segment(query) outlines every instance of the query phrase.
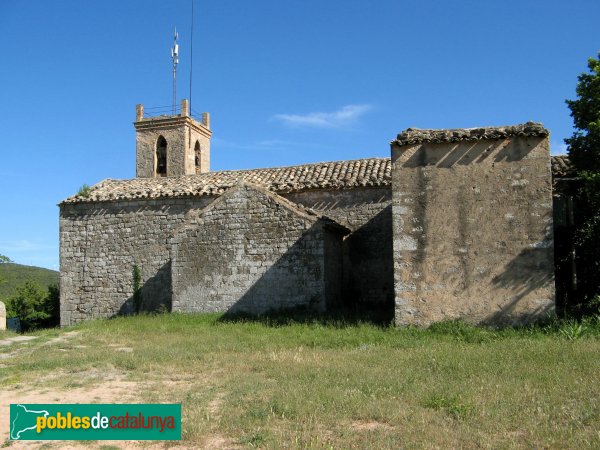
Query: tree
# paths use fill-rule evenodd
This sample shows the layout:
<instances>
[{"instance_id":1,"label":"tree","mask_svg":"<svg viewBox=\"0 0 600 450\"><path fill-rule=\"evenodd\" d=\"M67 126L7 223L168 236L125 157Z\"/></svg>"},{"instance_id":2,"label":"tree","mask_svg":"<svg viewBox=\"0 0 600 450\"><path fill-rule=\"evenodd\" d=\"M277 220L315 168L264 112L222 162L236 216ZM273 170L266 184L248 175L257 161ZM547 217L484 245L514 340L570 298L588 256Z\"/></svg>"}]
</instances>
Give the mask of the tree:
<instances>
[{"instance_id":1,"label":"tree","mask_svg":"<svg viewBox=\"0 0 600 450\"><path fill-rule=\"evenodd\" d=\"M578 281L577 294L582 313L597 313L600 305L600 237L600 51L597 59L589 58L588 63L589 73L579 74L576 90L578 99L566 101L574 121L575 133L565 141L569 148L569 157L573 164L580 180L580 185L575 195L575 199L577 210L575 240L577 259L577 275Z\"/></svg>"},{"instance_id":2,"label":"tree","mask_svg":"<svg viewBox=\"0 0 600 450\"><path fill-rule=\"evenodd\" d=\"M33 329L54 324L55 318L58 314L55 304L58 291L56 287L51 288L51 292L45 291L36 283L29 281L17 288L16 293L8 299L7 305L7 312L9 316L20 318L21 325L23 330Z\"/></svg>"},{"instance_id":3,"label":"tree","mask_svg":"<svg viewBox=\"0 0 600 450\"><path fill-rule=\"evenodd\" d=\"M60 325L60 291L58 285L55 284L48 287L48 293L45 304L45 309L50 315L49 319L46 321L45 325L51 327L55 327Z\"/></svg>"},{"instance_id":4,"label":"tree","mask_svg":"<svg viewBox=\"0 0 600 450\"><path fill-rule=\"evenodd\" d=\"M565 139L565 143L569 146L569 156L576 169L584 171L600 172L600 51L598 60L589 57L588 66L591 73L583 73L578 76L578 83L576 88L577 100L565 100L570 109L576 130L571 138Z\"/></svg>"},{"instance_id":5,"label":"tree","mask_svg":"<svg viewBox=\"0 0 600 450\"><path fill-rule=\"evenodd\" d=\"M5 263L11 263L12 261L7 256L0 254L0 264ZM0 284L7 282L5 281L7 280L0 276Z\"/></svg>"}]
</instances>

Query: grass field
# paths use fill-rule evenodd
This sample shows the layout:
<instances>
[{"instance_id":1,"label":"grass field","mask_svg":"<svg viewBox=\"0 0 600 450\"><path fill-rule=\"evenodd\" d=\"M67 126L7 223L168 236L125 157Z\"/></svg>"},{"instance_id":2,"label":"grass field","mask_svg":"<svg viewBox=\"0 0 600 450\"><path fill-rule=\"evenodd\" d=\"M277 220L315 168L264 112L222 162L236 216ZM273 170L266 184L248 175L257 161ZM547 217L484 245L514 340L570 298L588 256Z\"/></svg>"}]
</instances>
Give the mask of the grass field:
<instances>
[{"instance_id":1,"label":"grass field","mask_svg":"<svg viewBox=\"0 0 600 450\"><path fill-rule=\"evenodd\" d=\"M90 322L64 330L49 330L36 333L38 338L16 347L0 347L0 353L12 354L0 360L0 387L5 404L37 398L53 402L181 402L183 410L183 440L180 444L194 448L600 448L600 326L595 322L501 331L478 329L459 323L442 323L427 330L386 328L366 324L278 323L266 321L227 322L216 315L189 315L167 314ZM57 442L43 448L61 448ZM177 447L179 442L161 444Z\"/></svg>"}]
</instances>

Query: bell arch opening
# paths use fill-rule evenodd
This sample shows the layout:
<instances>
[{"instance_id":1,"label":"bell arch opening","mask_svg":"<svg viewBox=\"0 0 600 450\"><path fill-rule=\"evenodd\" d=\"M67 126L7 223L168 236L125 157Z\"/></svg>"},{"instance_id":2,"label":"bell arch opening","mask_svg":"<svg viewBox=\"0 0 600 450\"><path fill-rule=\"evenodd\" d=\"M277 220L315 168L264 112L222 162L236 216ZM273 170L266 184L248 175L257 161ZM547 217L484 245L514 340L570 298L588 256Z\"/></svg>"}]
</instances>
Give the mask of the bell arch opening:
<instances>
[{"instance_id":1,"label":"bell arch opening","mask_svg":"<svg viewBox=\"0 0 600 450\"><path fill-rule=\"evenodd\" d=\"M194 147L195 163L195 171L197 174L200 173L201 155L201 147L199 141L197 140Z\"/></svg>"},{"instance_id":2,"label":"bell arch opening","mask_svg":"<svg viewBox=\"0 0 600 450\"><path fill-rule=\"evenodd\" d=\"M156 145L156 161L155 172L156 176L163 177L167 176L167 141L162 135L158 137Z\"/></svg>"}]
</instances>

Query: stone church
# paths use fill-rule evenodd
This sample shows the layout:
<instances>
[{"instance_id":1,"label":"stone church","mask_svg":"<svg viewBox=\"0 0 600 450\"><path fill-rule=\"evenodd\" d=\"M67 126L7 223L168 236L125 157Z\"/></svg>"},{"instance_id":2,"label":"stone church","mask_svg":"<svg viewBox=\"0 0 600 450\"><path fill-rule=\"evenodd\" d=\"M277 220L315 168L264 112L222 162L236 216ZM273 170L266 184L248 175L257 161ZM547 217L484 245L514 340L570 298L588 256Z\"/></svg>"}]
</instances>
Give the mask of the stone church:
<instances>
[{"instance_id":1,"label":"stone church","mask_svg":"<svg viewBox=\"0 0 600 450\"><path fill-rule=\"evenodd\" d=\"M391 142L391 158L371 158L252 170L210 171L210 114L192 116L184 99L177 115L147 117L141 104L136 108L136 178L129 180L108 179L60 203L60 260L61 324L65 326L90 318L105 318L136 311L221 312L257 315L279 311L303 310L321 313L344 307L387 311L397 325L427 325L439 320L460 318L473 323L521 323L539 316L554 308L552 173L547 130L537 122L511 126L441 130L406 129ZM137 290L132 272L142 273Z\"/></svg>"}]
</instances>

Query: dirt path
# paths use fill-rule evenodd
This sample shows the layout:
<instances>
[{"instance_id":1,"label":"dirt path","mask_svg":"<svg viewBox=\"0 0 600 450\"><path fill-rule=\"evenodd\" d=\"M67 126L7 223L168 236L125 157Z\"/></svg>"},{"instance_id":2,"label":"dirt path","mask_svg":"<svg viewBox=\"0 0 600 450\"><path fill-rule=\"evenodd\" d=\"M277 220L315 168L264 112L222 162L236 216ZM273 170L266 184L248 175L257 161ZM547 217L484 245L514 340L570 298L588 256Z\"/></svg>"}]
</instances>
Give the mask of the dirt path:
<instances>
[{"instance_id":1,"label":"dirt path","mask_svg":"<svg viewBox=\"0 0 600 450\"><path fill-rule=\"evenodd\" d=\"M0 340L0 346L4 347L8 347L11 351L7 353L0 353L0 360L5 360L15 356L29 347L19 345L19 344L38 339L37 336L33 336L21 335ZM49 340L40 345L46 346L59 344L67 342L79 334L78 330L64 333L60 336Z\"/></svg>"},{"instance_id":2,"label":"dirt path","mask_svg":"<svg viewBox=\"0 0 600 450\"><path fill-rule=\"evenodd\" d=\"M207 380L199 380L194 377L156 379L149 381L130 381L127 377L127 373L116 370L100 370L93 369L76 374L82 381L78 387L56 387L56 381L65 376L74 376L70 371L68 374L52 373L32 385L24 383L17 383L0 390L0 446L17 449L64 449L68 450L83 449L105 449L109 448L130 449L160 449L175 448L179 450L185 450L189 448L198 448L197 445L188 446L181 441L164 441L160 442L148 441L13 441L9 440L10 422L10 404L95 403L146 403L145 396L148 392L161 392L165 393L184 390L199 383L205 384ZM9 366L11 358L35 347L41 348L55 345L61 351L61 345L69 342L78 335L79 331L71 331L44 342L35 341L36 336L18 336L0 340L0 346L5 346L11 350L0 354L0 368ZM201 448L214 449L241 448L229 439L216 435L204 436ZM223 401L223 393L217 393L207 405L207 412L217 420L220 416L220 412ZM116 352L132 353L134 348L113 344L107 344ZM85 345L76 345L72 348L85 348Z\"/></svg>"},{"instance_id":3,"label":"dirt path","mask_svg":"<svg viewBox=\"0 0 600 450\"><path fill-rule=\"evenodd\" d=\"M124 375L116 373L104 373L100 375L104 382L86 387L70 388L66 390L54 388L41 388L18 384L13 388L0 390L0 441L10 448L19 449L43 448L48 449L90 449L110 446L118 448L148 448L152 449L165 448L167 444L163 443L141 442L106 441L95 443L79 443L75 441L64 441L60 442L46 441L9 441L9 412L11 403L29 404L34 403L42 404L47 403L140 403L141 391L150 387L145 383L141 383L123 380ZM0 340L0 346L10 346L11 352L0 354L2 363L7 363L9 359L29 348L20 344L36 339L36 336L18 336ZM76 331L65 333L58 337L39 344L41 346L50 346L63 344L80 334ZM99 374L87 373L88 377L97 379ZM177 448L183 449L186 447L178 446Z\"/></svg>"},{"instance_id":4,"label":"dirt path","mask_svg":"<svg viewBox=\"0 0 600 450\"><path fill-rule=\"evenodd\" d=\"M49 449L96 449L110 447L128 449L136 449L140 448L155 449L176 448L180 450L189 448L179 442L125 441L102 441L91 443L87 442L65 441L58 442L48 441L9 441L9 404L14 403L38 403L42 404L47 403L140 403L143 390L160 388L156 383L124 381L121 377L114 374L107 374L108 380L90 387L72 388L67 390L53 389L32 389L22 386L13 389L0 391L0 410L4 412L0 417L0 441L8 444L9 448L22 449L40 448ZM216 446L212 448L224 448Z\"/></svg>"}]
</instances>

